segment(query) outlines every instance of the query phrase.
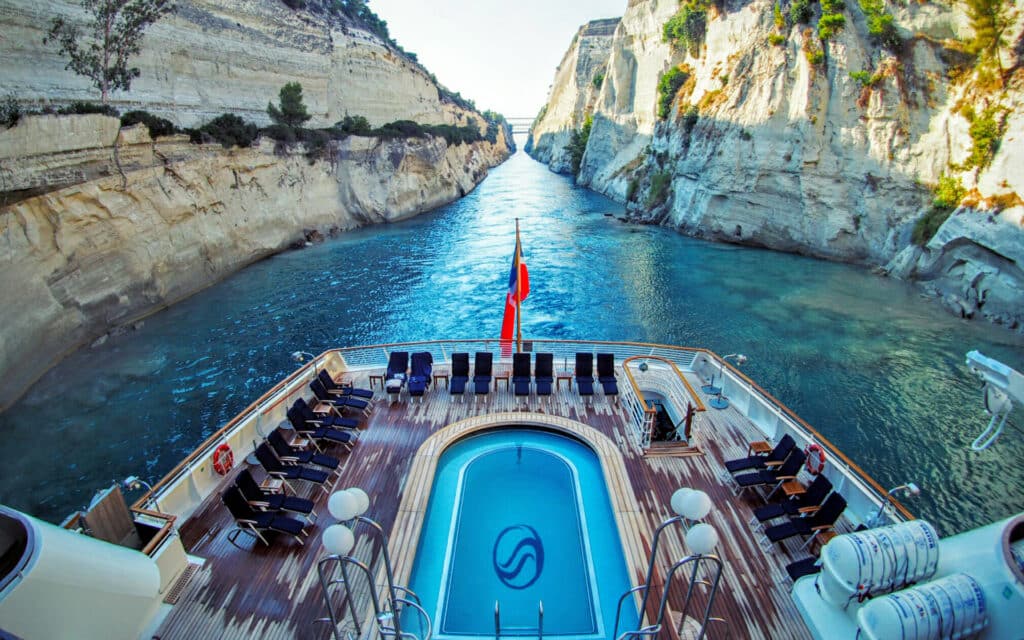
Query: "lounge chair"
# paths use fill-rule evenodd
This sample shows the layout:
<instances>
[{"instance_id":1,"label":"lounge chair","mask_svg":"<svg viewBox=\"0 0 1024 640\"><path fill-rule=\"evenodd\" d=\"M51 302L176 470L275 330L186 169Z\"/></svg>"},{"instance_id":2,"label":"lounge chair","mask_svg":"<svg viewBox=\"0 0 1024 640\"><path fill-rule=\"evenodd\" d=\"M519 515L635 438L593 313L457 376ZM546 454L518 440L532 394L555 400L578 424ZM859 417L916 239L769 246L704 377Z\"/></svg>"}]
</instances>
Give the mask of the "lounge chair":
<instances>
[{"instance_id":1,"label":"lounge chair","mask_svg":"<svg viewBox=\"0 0 1024 640\"><path fill-rule=\"evenodd\" d=\"M821 565L818 558L812 556L807 558L790 563L785 568L791 579L794 583L800 578L807 575L812 575L821 572Z\"/></svg>"},{"instance_id":2,"label":"lounge chair","mask_svg":"<svg viewBox=\"0 0 1024 640\"><path fill-rule=\"evenodd\" d=\"M293 407L304 421L317 426L331 427L341 429L349 429L353 430L358 429L358 421L352 418L343 417L335 414L316 413L309 406L301 396L293 403Z\"/></svg>"},{"instance_id":3,"label":"lounge chair","mask_svg":"<svg viewBox=\"0 0 1024 640\"><path fill-rule=\"evenodd\" d=\"M316 517L314 510L314 501L296 496L287 496L282 493L272 493L264 490L255 480L247 469L243 468L236 477L235 484L251 507L264 511L289 511L303 515L309 522L313 522Z\"/></svg>"},{"instance_id":4,"label":"lounge chair","mask_svg":"<svg viewBox=\"0 0 1024 640\"><path fill-rule=\"evenodd\" d=\"M411 355L411 370L408 382L408 390L410 396L417 396L422 398L428 385L430 384L432 369L432 355L428 352L418 352Z\"/></svg>"},{"instance_id":5,"label":"lounge chair","mask_svg":"<svg viewBox=\"0 0 1024 640\"><path fill-rule=\"evenodd\" d=\"M341 396L333 395L327 390L322 381L318 379L314 379L309 386L318 401L329 405L340 411L351 409L362 411L364 415L368 415L370 410L370 405L368 401L349 396Z\"/></svg>"},{"instance_id":6,"label":"lounge chair","mask_svg":"<svg viewBox=\"0 0 1024 640\"><path fill-rule=\"evenodd\" d=\"M736 473L742 471L768 469L781 465L796 446L795 440L786 433L768 455L757 455L725 461L726 469L731 473Z\"/></svg>"},{"instance_id":7,"label":"lounge chair","mask_svg":"<svg viewBox=\"0 0 1024 640\"><path fill-rule=\"evenodd\" d=\"M594 380L593 375L593 354L587 353L576 353L575 376L577 391L580 396L592 397L594 392L593 387Z\"/></svg>"},{"instance_id":8,"label":"lounge chair","mask_svg":"<svg viewBox=\"0 0 1024 640\"><path fill-rule=\"evenodd\" d=\"M553 353L537 353L534 374L535 389L538 396L550 396L552 392L552 385L554 381L553 370Z\"/></svg>"},{"instance_id":9,"label":"lounge chair","mask_svg":"<svg viewBox=\"0 0 1024 640\"><path fill-rule=\"evenodd\" d=\"M785 516L805 515L817 511L833 488L832 483L823 475L818 475L808 487L805 493L798 495L791 499L779 503L766 505L755 509L753 513L753 520L762 523Z\"/></svg>"},{"instance_id":10,"label":"lounge chair","mask_svg":"<svg viewBox=\"0 0 1024 640\"><path fill-rule=\"evenodd\" d=\"M832 493L814 514L804 517L793 517L786 523L767 528L764 533L765 538L772 543L776 543L794 536L801 535L805 536L832 529L847 506L846 500L838 493Z\"/></svg>"},{"instance_id":11,"label":"lounge chair","mask_svg":"<svg viewBox=\"0 0 1024 640\"><path fill-rule=\"evenodd\" d=\"M267 539L263 536L263 532L270 531L284 533L291 536L301 544L304 544L301 536L305 534L304 525L301 521L269 512L256 511L247 501L237 486L232 486L221 494L222 500L234 518L238 529L228 535L228 540L237 546L235 541L240 533L245 533L255 536L266 545L270 544Z\"/></svg>"},{"instance_id":12,"label":"lounge chair","mask_svg":"<svg viewBox=\"0 0 1024 640\"><path fill-rule=\"evenodd\" d=\"M453 353L451 357L451 378L449 384L449 390L451 395L463 395L469 378L469 353Z\"/></svg>"},{"instance_id":13,"label":"lounge chair","mask_svg":"<svg viewBox=\"0 0 1024 640\"><path fill-rule=\"evenodd\" d=\"M597 368L598 380L601 384L605 396L616 396L617 400L618 390L614 369L614 354L610 353L597 353Z\"/></svg>"},{"instance_id":14,"label":"lounge chair","mask_svg":"<svg viewBox=\"0 0 1024 640\"><path fill-rule=\"evenodd\" d=\"M492 379L493 365L493 354L489 352L476 352L474 360L474 374L473 379L476 396L489 394Z\"/></svg>"},{"instance_id":15,"label":"lounge chair","mask_svg":"<svg viewBox=\"0 0 1024 640\"><path fill-rule=\"evenodd\" d=\"M774 469L766 469L736 476L733 479L738 489L735 493L737 494L748 488L769 485L777 486L786 481L795 479L805 461L806 457L802 451L795 449L782 465Z\"/></svg>"},{"instance_id":16,"label":"lounge chair","mask_svg":"<svg viewBox=\"0 0 1024 640\"><path fill-rule=\"evenodd\" d=\"M515 396L529 396L531 377L530 373L531 365L531 353L515 353L513 356L512 382Z\"/></svg>"},{"instance_id":17,"label":"lounge chair","mask_svg":"<svg viewBox=\"0 0 1024 640\"><path fill-rule=\"evenodd\" d=\"M322 382L329 393L336 396L340 396L344 397L349 396L369 400L373 399L374 393L371 389L355 388L354 386L341 384L334 381L326 370L321 370L318 374L318 379Z\"/></svg>"},{"instance_id":18,"label":"lounge chair","mask_svg":"<svg viewBox=\"0 0 1024 640\"><path fill-rule=\"evenodd\" d=\"M287 411L288 418L296 433L310 439L318 450L322 449L321 445L325 442L332 444L343 444L350 450L358 437L358 430L343 430L332 427L324 426L318 423L306 420L302 418L297 407L293 407Z\"/></svg>"},{"instance_id":19,"label":"lounge chair","mask_svg":"<svg viewBox=\"0 0 1024 640\"><path fill-rule=\"evenodd\" d=\"M389 394L399 394L407 379L409 364L409 353L402 351L396 351L390 353L384 381L384 385Z\"/></svg>"},{"instance_id":20,"label":"lounge chair","mask_svg":"<svg viewBox=\"0 0 1024 640\"><path fill-rule=\"evenodd\" d=\"M267 441L279 459L286 464L311 464L331 471L340 474L340 459L310 450L304 450L293 446L287 442L281 432L276 429L267 436Z\"/></svg>"},{"instance_id":21,"label":"lounge chair","mask_svg":"<svg viewBox=\"0 0 1024 640\"><path fill-rule=\"evenodd\" d=\"M268 443L263 442L256 449L255 454L259 462L268 475L281 479L290 487L289 480L300 480L318 485L325 494L329 494L329 489L325 486L330 476L327 472L313 469L299 465L288 465L282 462L273 451Z\"/></svg>"}]
</instances>

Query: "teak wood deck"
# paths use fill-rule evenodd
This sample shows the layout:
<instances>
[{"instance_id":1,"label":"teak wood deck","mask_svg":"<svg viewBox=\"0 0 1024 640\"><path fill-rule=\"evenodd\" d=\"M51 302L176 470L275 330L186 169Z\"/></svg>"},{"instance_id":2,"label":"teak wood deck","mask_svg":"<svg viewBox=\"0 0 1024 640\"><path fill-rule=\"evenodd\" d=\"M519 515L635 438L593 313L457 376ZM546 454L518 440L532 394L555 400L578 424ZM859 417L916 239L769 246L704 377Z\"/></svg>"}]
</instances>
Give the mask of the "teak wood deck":
<instances>
[{"instance_id":1,"label":"teak wood deck","mask_svg":"<svg viewBox=\"0 0 1024 640\"><path fill-rule=\"evenodd\" d=\"M645 453L634 445L626 431L626 410L597 393L590 405L584 403L573 388L561 388L543 405L532 395L529 410L579 421L600 431L618 444L640 514L632 524L646 559L654 529L671 515L670 497L681 486L707 491L715 506L705 520L716 528L721 539L716 552L726 561L721 584L711 614L722 620L708 624L708 638L810 638L789 594L790 583L784 565L810 555L799 537L764 552L748 524L752 509L765 503L755 490L736 496L722 480L723 460L745 456L749 441L761 439L753 425L735 409L707 410L695 430L696 451L677 446ZM330 625L314 621L327 615L317 575L317 561L325 555L320 539L323 530L334 522L326 507L326 496L317 488L297 482L300 493L316 501L318 517L303 547L285 536L268 547L246 535L238 536L239 549L227 540L234 522L215 492L179 530L187 552L205 560L153 638L331 638ZM404 491L415 453L431 434L451 423L480 414L525 410L504 387L476 404L469 392L463 402L450 396L444 384L429 387L423 403L413 401L405 394L393 404L381 390L377 393L372 414L364 422L361 438L349 454L340 446L330 453L342 458L343 470L334 488L361 487L372 497L368 514L395 537L402 532L391 532ZM686 554L679 528L673 527L664 532L656 566L663 570ZM380 551L375 542L357 531L358 543L353 555L379 563ZM685 578L674 583L670 604L674 611L680 610L687 586ZM662 588L656 577L648 609L652 617ZM700 594L689 614L700 618L705 604ZM677 624L667 623L660 637L675 638ZM642 583L642 571L632 570L632 584ZM356 386L367 387L367 374L355 377ZM222 489L233 481L234 472L222 481ZM259 480L264 474L258 466L252 471ZM345 627L351 628L351 615L346 615ZM368 618L363 625L364 635L371 622ZM694 389L701 384L691 376Z\"/></svg>"}]
</instances>

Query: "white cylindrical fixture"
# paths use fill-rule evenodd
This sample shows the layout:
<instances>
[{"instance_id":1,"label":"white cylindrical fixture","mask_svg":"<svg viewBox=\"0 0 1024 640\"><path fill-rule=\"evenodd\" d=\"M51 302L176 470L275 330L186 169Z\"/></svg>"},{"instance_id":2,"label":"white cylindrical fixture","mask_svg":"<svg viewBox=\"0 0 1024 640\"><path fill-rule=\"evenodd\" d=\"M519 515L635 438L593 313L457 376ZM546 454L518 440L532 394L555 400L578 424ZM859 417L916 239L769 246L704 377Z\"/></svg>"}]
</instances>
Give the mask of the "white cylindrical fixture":
<instances>
[{"instance_id":1,"label":"white cylindrical fixture","mask_svg":"<svg viewBox=\"0 0 1024 640\"><path fill-rule=\"evenodd\" d=\"M336 524L326 528L322 536L322 540L325 548L330 554L341 556L347 555L353 547L355 542L354 535L348 527L340 524Z\"/></svg>"},{"instance_id":2,"label":"white cylindrical fixture","mask_svg":"<svg viewBox=\"0 0 1024 640\"><path fill-rule=\"evenodd\" d=\"M359 499L347 491L338 491L331 495L328 501L328 509L332 516L340 521L348 521L353 519L358 513Z\"/></svg>"},{"instance_id":3,"label":"white cylindrical fixture","mask_svg":"<svg viewBox=\"0 0 1024 640\"><path fill-rule=\"evenodd\" d=\"M710 498L705 492L698 490L694 490L690 492L681 500L682 514L690 520L700 520L708 514L712 505Z\"/></svg>"},{"instance_id":4,"label":"white cylindrical fixture","mask_svg":"<svg viewBox=\"0 0 1024 640\"><path fill-rule=\"evenodd\" d=\"M674 492L671 498L671 505L672 509L677 515L684 516L684 506L686 497L695 490L688 488L681 488Z\"/></svg>"},{"instance_id":5,"label":"white cylindrical fixture","mask_svg":"<svg viewBox=\"0 0 1024 640\"><path fill-rule=\"evenodd\" d=\"M691 553L699 555L706 555L711 553L717 545L719 541L719 537L716 530L710 525L705 523L698 523L689 529L685 537L686 544Z\"/></svg>"},{"instance_id":6,"label":"white cylindrical fixture","mask_svg":"<svg viewBox=\"0 0 1024 640\"><path fill-rule=\"evenodd\" d=\"M975 636L987 626L988 618L985 598L981 587L975 579L965 573L958 573L885 596L873 599L858 611L857 618L859 629L868 640L884 640L892 638L902 638L906 640L931 640L935 638L954 640Z\"/></svg>"}]
</instances>

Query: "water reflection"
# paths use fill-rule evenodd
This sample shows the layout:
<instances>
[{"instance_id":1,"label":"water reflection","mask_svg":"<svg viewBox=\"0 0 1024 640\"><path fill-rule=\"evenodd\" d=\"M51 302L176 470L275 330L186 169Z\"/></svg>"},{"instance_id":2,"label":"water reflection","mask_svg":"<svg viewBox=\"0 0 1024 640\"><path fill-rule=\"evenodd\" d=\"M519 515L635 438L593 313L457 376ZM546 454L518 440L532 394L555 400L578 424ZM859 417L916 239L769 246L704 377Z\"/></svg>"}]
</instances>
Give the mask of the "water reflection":
<instances>
[{"instance_id":1,"label":"water reflection","mask_svg":"<svg viewBox=\"0 0 1024 640\"><path fill-rule=\"evenodd\" d=\"M53 521L86 503L96 487L130 474L158 479L213 431L295 366L288 355L297 349L318 352L334 346L439 338L494 337L499 331L517 216L521 219L524 253L531 272L531 296L524 306L523 335L530 337L636 340L708 347L721 353L742 352L752 357L744 370L816 427L887 487L913 480L926 491L912 506L947 533L1024 510L1024 437L1012 429L993 450L974 455L968 445L985 423L977 382L963 364L965 352L974 348L1023 369L1022 340L989 327L958 321L901 283L880 279L861 269L761 250L703 243L660 228L620 224L621 206L581 189L520 153L460 202L407 222L359 230L318 246L274 256L148 320L140 330L74 354L0 420L5 442L0 458L5 474L0 501Z\"/></svg>"}]
</instances>

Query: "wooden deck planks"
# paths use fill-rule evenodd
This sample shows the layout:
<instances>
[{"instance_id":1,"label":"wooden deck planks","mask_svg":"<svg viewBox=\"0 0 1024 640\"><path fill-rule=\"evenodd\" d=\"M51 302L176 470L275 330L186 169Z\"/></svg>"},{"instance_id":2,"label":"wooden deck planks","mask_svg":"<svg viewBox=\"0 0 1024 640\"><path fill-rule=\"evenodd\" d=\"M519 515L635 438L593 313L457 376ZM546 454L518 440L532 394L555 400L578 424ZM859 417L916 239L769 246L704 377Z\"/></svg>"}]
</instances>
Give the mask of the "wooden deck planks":
<instances>
[{"instance_id":1,"label":"wooden deck planks","mask_svg":"<svg viewBox=\"0 0 1024 640\"><path fill-rule=\"evenodd\" d=\"M748 440L759 439L754 427L734 409L706 411L695 437L701 453L684 457L647 455L631 444L626 431L624 408L607 402L599 393L590 405L563 386L548 403L531 396L529 409L582 422L608 436L622 455L626 477L610 474L614 489L631 493L632 507L616 514L626 531L636 531L636 538L624 541L630 556L647 558L654 528L670 515L669 500L675 489L685 486L706 490L715 506L705 521L713 525L722 536L718 551L726 561L721 587L711 613L726 620L709 626L709 638L809 638L789 594L784 564L806 556L798 540L764 553L747 525L752 509L764 502L750 490L737 498L721 481L723 459L745 455ZM238 549L226 540L234 522L215 494L181 527L180 534L189 553L207 559L155 635L160 638L330 638L328 626L313 620L326 616L315 565L323 555L320 535L333 521L326 508L326 497L313 487L304 487L304 495L316 501L319 518L309 531L305 547L284 538L269 548L242 535L237 540L248 549ZM339 447L330 453L345 458L343 471L334 488L363 487L372 498L369 514L397 539L410 535L411 523L422 514L429 497L430 481L415 487L405 486L414 465L428 464L425 458L416 454L422 442L441 427L478 415L521 409L524 405L503 387L477 403L470 392L461 403L443 386L428 390L425 402L411 402L406 395L394 405L380 392L357 445L350 454ZM662 571L686 553L680 531L669 530L663 535L649 612L660 595ZM361 535L356 555L379 566L380 546ZM685 594L684 580L679 580L670 595L670 606L678 612ZM398 512L404 493L415 491L414 510ZM688 614L699 618L706 601L700 592ZM358 589L363 610L369 602L365 584ZM395 564L411 564L412 557L394 558ZM357 385L366 386L366 377L356 377ZM636 584L644 572L634 568Z\"/></svg>"}]
</instances>

